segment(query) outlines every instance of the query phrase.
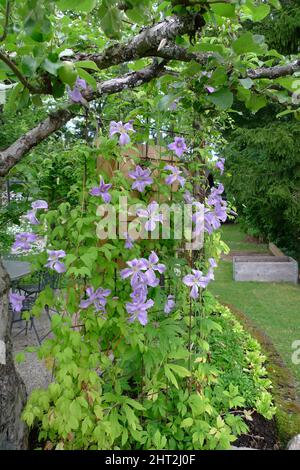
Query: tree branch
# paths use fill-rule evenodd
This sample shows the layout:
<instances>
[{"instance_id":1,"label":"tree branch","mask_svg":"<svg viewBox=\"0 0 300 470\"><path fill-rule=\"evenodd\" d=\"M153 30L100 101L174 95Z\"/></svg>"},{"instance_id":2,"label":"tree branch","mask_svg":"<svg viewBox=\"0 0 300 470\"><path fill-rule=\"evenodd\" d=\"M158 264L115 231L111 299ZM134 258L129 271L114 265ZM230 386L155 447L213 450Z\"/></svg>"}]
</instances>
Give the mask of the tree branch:
<instances>
[{"instance_id":1,"label":"tree branch","mask_svg":"<svg viewBox=\"0 0 300 470\"><path fill-rule=\"evenodd\" d=\"M300 70L300 58L290 63L280 66L274 66L274 67L251 69L247 71L247 76L252 79L256 79L265 78L274 79L289 75L291 75L296 72Z\"/></svg>"},{"instance_id":2,"label":"tree branch","mask_svg":"<svg viewBox=\"0 0 300 470\"><path fill-rule=\"evenodd\" d=\"M162 22L146 28L136 36L124 44L115 44L109 47L100 54L76 54L75 60L93 60L101 70L112 66L146 57L163 57L164 48L158 51L159 47L163 41L169 42L173 42L177 36L181 36L185 34L193 35L204 26L204 20L200 14L193 14L195 15L177 16L167 18Z\"/></svg>"},{"instance_id":3,"label":"tree branch","mask_svg":"<svg viewBox=\"0 0 300 470\"><path fill-rule=\"evenodd\" d=\"M76 115L71 104L66 108L58 110L52 113L43 121L37 126L22 136L6 149L0 152L0 176L5 176L13 166L17 164L30 150L48 137L64 125ZM140 71L127 74L124 77L116 78L99 83L96 91L89 89L85 92L84 97L88 102L107 94L114 94L122 91L126 89L137 87L154 79L168 72L165 68L165 63L159 64L156 62Z\"/></svg>"},{"instance_id":4,"label":"tree branch","mask_svg":"<svg viewBox=\"0 0 300 470\"><path fill-rule=\"evenodd\" d=\"M0 60L2 60L13 72L22 84L33 94L42 94L49 93L49 90L44 87L43 88L39 88L32 85L27 80L20 71L16 65L10 58L9 56L0 50Z\"/></svg>"}]
</instances>

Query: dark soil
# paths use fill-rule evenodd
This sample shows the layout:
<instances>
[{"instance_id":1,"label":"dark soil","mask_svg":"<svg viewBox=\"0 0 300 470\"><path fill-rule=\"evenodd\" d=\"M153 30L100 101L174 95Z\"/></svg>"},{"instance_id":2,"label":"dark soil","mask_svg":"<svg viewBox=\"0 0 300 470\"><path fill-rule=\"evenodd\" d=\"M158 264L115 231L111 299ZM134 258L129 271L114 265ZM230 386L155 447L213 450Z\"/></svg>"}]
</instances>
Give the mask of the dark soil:
<instances>
[{"instance_id":1,"label":"dark soil","mask_svg":"<svg viewBox=\"0 0 300 470\"><path fill-rule=\"evenodd\" d=\"M261 237L258 238L253 236L247 235L245 238L245 242L258 244L262 244L265 243L263 238Z\"/></svg>"},{"instance_id":2,"label":"dark soil","mask_svg":"<svg viewBox=\"0 0 300 470\"><path fill-rule=\"evenodd\" d=\"M233 443L234 446L239 447L248 447L253 449L262 450L276 450L280 449L280 445L277 432L277 427L274 419L268 420L261 415L256 412L252 414L253 421L247 421L249 429L248 434L241 435L238 440Z\"/></svg>"}]
</instances>

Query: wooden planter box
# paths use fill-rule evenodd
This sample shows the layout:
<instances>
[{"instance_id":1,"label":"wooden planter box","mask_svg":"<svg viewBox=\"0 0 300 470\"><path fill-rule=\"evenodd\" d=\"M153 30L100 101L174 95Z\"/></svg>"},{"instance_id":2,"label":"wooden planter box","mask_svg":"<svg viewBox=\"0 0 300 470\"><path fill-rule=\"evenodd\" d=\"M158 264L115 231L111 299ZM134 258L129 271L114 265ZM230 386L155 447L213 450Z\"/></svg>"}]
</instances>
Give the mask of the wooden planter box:
<instances>
[{"instance_id":1,"label":"wooden planter box","mask_svg":"<svg viewBox=\"0 0 300 470\"><path fill-rule=\"evenodd\" d=\"M285 256L238 256L233 258L233 277L235 281L245 281L268 282L288 282L296 284L298 283L298 263L293 258Z\"/></svg>"}]
</instances>

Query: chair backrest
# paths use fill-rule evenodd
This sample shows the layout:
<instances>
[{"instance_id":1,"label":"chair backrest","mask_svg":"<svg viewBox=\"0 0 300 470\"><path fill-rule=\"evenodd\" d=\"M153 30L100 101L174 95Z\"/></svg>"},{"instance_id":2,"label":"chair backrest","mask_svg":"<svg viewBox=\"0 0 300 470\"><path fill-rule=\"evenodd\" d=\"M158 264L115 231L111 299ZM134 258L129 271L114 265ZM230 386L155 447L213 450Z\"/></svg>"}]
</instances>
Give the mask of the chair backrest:
<instances>
[{"instance_id":1,"label":"chair backrest","mask_svg":"<svg viewBox=\"0 0 300 470\"><path fill-rule=\"evenodd\" d=\"M40 272L39 281L39 291L43 290L45 287L49 286L53 289L57 289L59 287L59 283L60 277L57 272L50 272L49 270L45 270Z\"/></svg>"}]
</instances>

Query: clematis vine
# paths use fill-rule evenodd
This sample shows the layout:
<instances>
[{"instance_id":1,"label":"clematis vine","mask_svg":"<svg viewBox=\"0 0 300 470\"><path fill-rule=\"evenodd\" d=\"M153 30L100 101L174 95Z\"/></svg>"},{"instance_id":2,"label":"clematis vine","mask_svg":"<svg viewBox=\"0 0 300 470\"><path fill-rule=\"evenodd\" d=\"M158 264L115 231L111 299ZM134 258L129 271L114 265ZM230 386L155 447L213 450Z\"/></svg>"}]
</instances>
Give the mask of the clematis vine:
<instances>
[{"instance_id":1,"label":"clematis vine","mask_svg":"<svg viewBox=\"0 0 300 470\"><path fill-rule=\"evenodd\" d=\"M82 91L87 89L87 84L85 80L79 77L77 77L77 78L74 86L72 90L69 86L67 86L67 90L70 100L75 103L80 103L85 104L85 100L81 92Z\"/></svg>"},{"instance_id":2,"label":"clematis vine","mask_svg":"<svg viewBox=\"0 0 300 470\"><path fill-rule=\"evenodd\" d=\"M66 271L66 267L64 263L60 261L58 261L66 256L66 255L65 251L61 250L47 250L48 256L48 261L45 265L45 267L47 267L51 269L56 271L58 273L63 273Z\"/></svg>"},{"instance_id":3,"label":"clematis vine","mask_svg":"<svg viewBox=\"0 0 300 470\"><path fill-rule=\"evenodd\" d=\"M19 250L29 251L32 247L32 243L36 242L37 238L36 234L28 232L23 232L16 235L15 241L12 247L12 251L15 252Z\"/></svg>"},{"instance_id":4,"label":"clematis vine","mask_svg":"<svg viewBox=\"0 0 300 470\"><path fill-rule=\"evenodd\" d=\"M110 188L111 190L112 184L106 184L101 175L100 179L100 183L99 186L95 187L92 188L89 193L90 195L98 197L101 197L104 203L110 203L111 199L111 196L108 192Z\"/></svg>"},{"instance_id":5,"label":"clematis vine","mask_svg":"<svg viewBox=\"0 0 300 470\"><path fill-rule=\"evenodd\" d=\"M129 134L127 133L131 132L135 132L134 128L133 130L132 120L127 123L122 124L124 123L121 121L117 122L115 121L111 121L110 124L110 138L112 138L115 134L119 134L120 135L119 140L119 144L122 146L129 144L131 140Z\"/></svg>"},{"instance_id":6,"label":"clematis vine","mask_svg":"<svg viewBox=\"0 0 300 470\"><path fill-rule=\"evenodd\" d=\"M80 304L80 308L87 309L89 306L94 305L96 311L99 312L106 313L105 309L107 301L107 297L111 294L111 291L107 289L99 288L95 291L93 287L88 287L86 290L87 299L85 299L81 300Z\"/></svg>"},{"instance_id":7,"label":"clematis vine","mask_svg":"<svg viewBox=\"0 0 300 470\"><path fill-rule=\"evenodd\" d=\"M25 296L17 293L10 293L9 298L12 308L14 312L19 313L21 312L23 307L23 303L25 299Z\"/></svg>"},{"instance_id":8,"label":"clematis vine","mask_svg":"<svg viewBox=\"0 0 300 470\"><path fill-rule=\"evenodd\" d=\"M135 180L132 185L132 189L137 191L142 192L144 191L146 186L151 185L153 182L150 169L144 169L138 165L137 164L134 171L129 171L128 176L134 180Z\"/></svg>"},{"instance_id":9,"label":"clematis vine","mask_svg":"<svg viewBox=\"0 0 300 470\"><path fill-rule=\"evenodd\" d=\"M163 168L166 169L164 170L171 171L171 174L166 177L165 182L166 184L171 185L177 181L178 181L182 188L185 184L185 178L180 175L183 173L183 172L176 167L171 165L167 165Z\"/></svg>"},{"instance_id":10,"label":"clematis vine","mask_svg":"<svg viewBox=\"0 0 300 470\"><path fill-rule=\"evenodd\" d=\"M169 295L165 304L164 309L164 313L168 315L169 314L174 310L176 304L175 301L175 296L173 295Z\"/></svg>"},{"instance_id":11,"label":"clematis vine","mask_svg":"<svg viewBox=\"0 0 300 470\"><path fill-rule=\"evenodd\" d=\"M151 232L155 230L157 221L158 222L163 223L163 214L159 214L159 205L155 200L148 205L147 209L138 209L136 212L137 216L141 218L147 219L147 220L144 227L146 231L150 231Z\"/></svg>"},{"instance_id":12,"label":"clematis vine","mask_svg":"<svg viewBox=\"0 0 300 470\"><path fill-rule=\"evenodd\" d=\"M168 145L168 149L174 151L177 156L178 157L180 158L183 154L183 153L187 151L187 147L185 141L186 140L182 137L175 137L175 138L174 142Z\"/></svg>"}]
</instances>

